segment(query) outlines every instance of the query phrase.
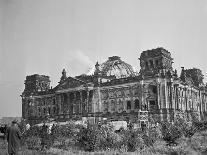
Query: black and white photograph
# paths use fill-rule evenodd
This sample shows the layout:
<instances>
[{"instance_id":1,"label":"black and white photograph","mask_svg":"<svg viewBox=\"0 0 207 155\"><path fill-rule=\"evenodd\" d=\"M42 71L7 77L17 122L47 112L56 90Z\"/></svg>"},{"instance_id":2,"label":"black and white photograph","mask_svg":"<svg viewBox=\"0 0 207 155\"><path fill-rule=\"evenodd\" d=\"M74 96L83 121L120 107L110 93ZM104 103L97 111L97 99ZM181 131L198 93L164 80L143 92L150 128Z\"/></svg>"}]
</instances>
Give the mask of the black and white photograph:
<instances>
[{"instance_id":1,"label":"black and white photograph","mask_svg":"<svg viewBox=\"0 0 207 155\"><path fill-rule=\"evenodd\" d=\"M207 155L207 0L0 0L0 155Z\"/></svg>"}]
</instances>

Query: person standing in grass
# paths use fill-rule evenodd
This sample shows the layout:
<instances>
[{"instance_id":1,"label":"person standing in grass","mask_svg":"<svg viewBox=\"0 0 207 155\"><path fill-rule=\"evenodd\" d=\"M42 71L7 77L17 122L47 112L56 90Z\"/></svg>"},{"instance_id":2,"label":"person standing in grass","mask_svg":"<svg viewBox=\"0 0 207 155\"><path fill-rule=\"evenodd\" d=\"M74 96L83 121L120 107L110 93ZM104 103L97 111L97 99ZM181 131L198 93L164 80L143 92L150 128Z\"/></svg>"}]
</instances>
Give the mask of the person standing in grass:
<instances>
[{"instance_id":1,"label":"person standing in grass","mask_svg":"<svg viewBox=\"0 0 207 155\"><path fill-rule=\"evenodd\" d=\"M51 143L53 146L55 138L55 137L57 126L54 125L56 124L53 124L51 130L51 135L50 133L51 139Z\"/></svg>"},{"instance_id":2,"label":"person standing in grass","mask_svg":"<svg viewBox=\"0 0 207 155\"><path fill-rule=\"evenodd\" d=\"M12 124L11 126L7 128L6 134L8 145L8 154L11 155L18 155L19 149L20 151L21 143L21 139L22 135L18 126L17 121L18 120L14 120L13 119Z\"/></svg>"},{"instance_id":3,"label":"person standing in grass","mask_svg":"<svg viewBox=\"0 0 207 155\"><path fill-rule=\"evenodd\" d=\"M44 123L41 130L41 149L43 152L46 148L48 144L48 134L47 130L48 132L48 127L45 123L44 121Z\"/></svg>"}]
</instances>

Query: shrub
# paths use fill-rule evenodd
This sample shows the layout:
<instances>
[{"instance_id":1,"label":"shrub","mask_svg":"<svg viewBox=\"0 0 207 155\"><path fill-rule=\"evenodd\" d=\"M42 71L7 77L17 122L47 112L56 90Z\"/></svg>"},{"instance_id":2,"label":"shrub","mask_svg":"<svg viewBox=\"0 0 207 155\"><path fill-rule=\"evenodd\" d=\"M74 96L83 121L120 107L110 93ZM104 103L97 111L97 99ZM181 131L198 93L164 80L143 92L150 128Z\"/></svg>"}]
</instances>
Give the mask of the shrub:
<instances>
[{"instance_id":1,"label":"shrub","mask_svg":"<svg viewBox=\"0 0 207 155\"><path fill-rule=\"evenodd\" d=\"M84 148L85 151L105 150L107 150L119 149L120 150L125 148L126 146L125 138L126 140L126 135L120 134L118 134L113 131L113 127L112 127L109 125L102 125L104 126L96 125L88 125L88 127L86 128L82 128L78 134L77 137L77 144L80 148Z\"/></svg>"},{"instance_id":2,"label":"shrub","mask_svg":"<svg viewBox=\"0 0 207 155\"><path fill-rule=\"evenodd\" d=\"M41 128L37 126L34 126L32 127L28 130L24 132L24 136L28 136L26 137L31 136L37 136L37 137L41 136L42 132L41 133Z\"/></svg>"},{"instance_id":3,"label":"shrub","mask_svg":"<svg viewBox=\"0 0 207 155\"><path fill-rule=\"evenodd\" d=\"M156 141L157 140L161 138L162 136L162 134L160 130L161 130L159 127L159 126L155 127L152 127L148 129L148 134L147 135L143 137L146 145L148 146L152 146Z\"/></svg>"},{"instance_id":4,"label":"shrub","mask_svg":"<svg viewBox=\"0 0 207 155\"><path fill-rule=\"evenodd\" d=\"M117 134L113 132L113 128L110 126L104 125L106 126L100 126L97 128L98 127L93 128L97 131L94 132L96 137L95 138L95 149L97 150L101 150L112 149L110 148L115 147L114 145L116 141L117 137Z\"/></svg>"},{"instance_id":5,"label":"shrub","mask_svg":"<svg viewBox=\"0 0 207 155\"><path fill-rule=\"evenodd\" d=\"M163 141L164 139L167 143L167 145L176 144L176 140L182 136L182 133L179 127L173 124L167 122L163 122L165 123L162 123L162 131Z\"/></svg>"},{"instance_id":6,"label":"shrub","mask_svg":"<svg viewBox=\"0 0 207 155\"><path fill-rule=\"evenodd\" d=\"M80 128L84 127L81 125L75 125L75 124L71 122L72 123L70 123L66 125L57 125L53 127L52 126L50 137L51 142L54 147L57 147L63 149L68 149L69 146L75 146L75 145L77 141L77 133L79 132Z\"/></svg>"},{"instance_id":7,"label":"shrub","mask_svg":"<svg viewBox=\"0 0 207 155\"><path fill-rule=\"evenodd\" d=\"M201 131L207 130L207 121L199 121L197 122L193 122L193 125L196 130Z\"/></svg>"},{"instance_id":8,"label":"shrub","mask_svg":"<svg viewBox=\"0 0 207 155\"><path fill-rule=\"evenodd\" d=\"M77 136L78 138L77 137L78 143L77 143L82 149L83 147L85 151L94 151L95 147L96 130L96 126L92 126L90 125L86 128L81 128L81 129L78 134Z\"/></svg>"},{"instance_id":9,"label":"shrub","mask_svg":"<svg viewBox=\"0 0 207 155\"><path fill-rule=\"evenodd\" d=\"M26 145L27 144L26 140L29 138L34 137L40 137L41 133L40 127L35 126L31 127L29 130L25 130L23 134L22 135L22 145Z\"/></svg>"},{"instance_id":10,"label":"shrub","mask_svg":"<svg viewBox=\"0 0 207 155\"><path fill-rule=\"evenodd\" d=\"M173 125L179 130L180 134L179 136L181 137L183 135L187 137L190 137L195 133L194 128L192 125L192 122L187 121L184 117L182 117L179 115L177 115L175 121Z\"/></svg>"},{"instance_id":11,"label":"shrub","mask_svg":"<svg viewBox=\"0 0 207 155\"><path fill-rule=\"evenodd\" d=\"M137 130L125 130L123 131L119 134L122 138L120 142L119 141L119 145L118 149L121 150L123 149L121 148L126 148L124 149L130 152L133 152L137 150L140 150L146 147L146 145L143 138L143 132L139 129L135 129Z\"/></svg>"},{"instance_id":12,"label":"shrub","mask_svg":"<svg viewBox=\"0 0 207 155\"><path fill-rule=\"evenodd\" d=\"M41 149L41 139L40 138L35 136L30 136L32 137L28 137L25 141L26 145L26 147L29 149L35 150L33 149L37 150Z\"/></svg>"}]
</instances>

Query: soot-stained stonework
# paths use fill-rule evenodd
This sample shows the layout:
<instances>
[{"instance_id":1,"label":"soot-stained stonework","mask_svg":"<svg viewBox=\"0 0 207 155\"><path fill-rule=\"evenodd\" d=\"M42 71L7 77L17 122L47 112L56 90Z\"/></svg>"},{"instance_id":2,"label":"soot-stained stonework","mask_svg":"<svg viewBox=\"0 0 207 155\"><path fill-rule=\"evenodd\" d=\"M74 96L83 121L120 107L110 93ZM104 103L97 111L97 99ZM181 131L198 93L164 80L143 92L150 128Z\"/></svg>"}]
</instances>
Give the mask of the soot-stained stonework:
<instances>
[{"instance_id":1,"label":"soot-stained stonework","mask_svg":"<svg viewBox=\"0 0 207 155\"><path fill-rule=\"evenodd\" d=\"M163 48L159 48L150 50L143 51L139 59L141 68L139 72L134 71L131 65L121 60L121 58L117 56L108 57L110 58L101 64L96 63L94 73L90 75L83 74L75 77L67 76L65 68L63 69L59 84L53 88L50 88L50 81L48 76L35 74L26 77L25 88L21 96L22 98L22 116L33 124L38 123L49 117L56 120L68 120L72 119L76 120L85 119L92 120L96 122L104 119L111 120L123 120L141 123L142 119L141 120L140 112L144 111L148 113L148 117L154 118L157 121L174 121L176 114L182 112L190 119L191 113L197 114L199 119L205 119L207 108L207 88L203 82L203 75L201 70L196 68L190 69L185 69L183 66L180 76L178 75L177 70L174 70L172 66L173 60L169 51L168 51Z\"/></svg>"}]
</instances>

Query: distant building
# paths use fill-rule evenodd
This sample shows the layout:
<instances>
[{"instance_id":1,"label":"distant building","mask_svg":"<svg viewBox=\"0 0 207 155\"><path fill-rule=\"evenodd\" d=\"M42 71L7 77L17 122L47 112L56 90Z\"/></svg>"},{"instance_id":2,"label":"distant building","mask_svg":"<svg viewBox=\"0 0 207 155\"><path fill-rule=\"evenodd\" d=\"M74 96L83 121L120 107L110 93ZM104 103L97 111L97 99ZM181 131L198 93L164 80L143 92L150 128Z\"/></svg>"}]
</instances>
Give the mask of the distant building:
<instances>
[{"instance_id":1,"label":"distant building","mask_svg":"<svg viewBox=\"0 0 207 155\"><path fill-rule=\"evenodd\" d=\"M26 76L25 88L22 94L22 117L33 123L37 123L43 121L48 117L57 120L67 120L72 119L79 120L83 118L99 121L103 119L112 120L123 120L142 123L145 123L141 116L139 115L139 111L147 111L148 115L156 121L173 121L177 113L183 113L190 119L192 113L196 114L200 120L206 116L207 106L207 90L203 82L203 76L201 70L196 68L190 69L186 69L182 68L181 75L177 76L177 71L172 68L173 59L168 51L162 48L159 48L150 50L143 51L139 59L141 68L139 73L135 72L130 64L123 62L120 57L116 56L109 57L107 61L101 64L97 62L95 65L95 72L91 75L85 75L85 74L73 77L66 75L65 68L62 72L59 84L55 88L50 88L50 81L48 76L35 74L36 75Z\"/></svg>"},{"instance_id":2,"label":"distant building","mask_svg":"<svg viewBox=\"0 0 207 155\"><path fill-rule=\"evenodd\" d=\"M0 120L0 124L8 124L8 125L12 123L12 121L16 119L18 122L21 122L22 118L20 117L2 117Z\"/></svg>"}]
</instances>

